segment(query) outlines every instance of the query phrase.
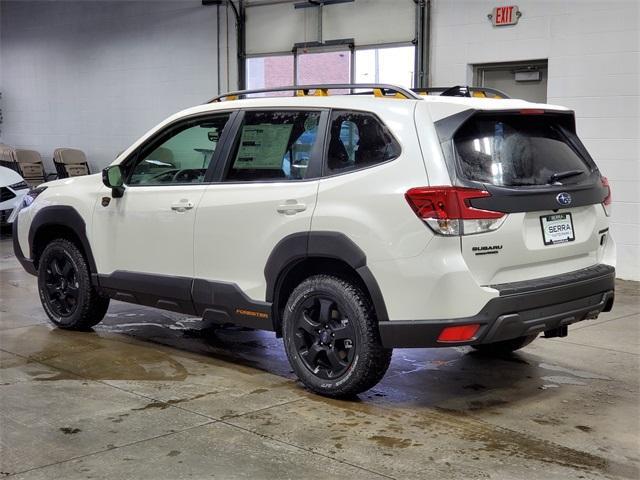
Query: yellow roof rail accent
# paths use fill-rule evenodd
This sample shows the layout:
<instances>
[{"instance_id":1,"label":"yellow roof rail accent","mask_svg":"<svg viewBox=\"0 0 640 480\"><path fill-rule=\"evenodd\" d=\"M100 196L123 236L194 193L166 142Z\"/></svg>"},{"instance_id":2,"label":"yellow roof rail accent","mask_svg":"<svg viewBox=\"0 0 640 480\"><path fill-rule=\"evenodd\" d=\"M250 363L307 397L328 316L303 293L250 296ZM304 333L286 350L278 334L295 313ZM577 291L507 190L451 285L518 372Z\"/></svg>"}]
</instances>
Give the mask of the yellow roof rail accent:
<instances>
[{"instance_id":1,"label":"yellow roof rail accent","mask_svg":"<svg viewBox=\"0 0 640 480\"><path fill-rule=\"evenodd\" d=\"M385 95L381 88L374 88L373 91L375 97L380 98L404 99L409 99L409 97L399 92L394 92L394 94L392 95Z\"/></svg>"},{"instance_id":2,"label":"yellow roof rail accent","mask_svg":"<svg viewBox=\"0 0 640 480\"><path fill-rule=\"evenodd\" d=\"M347 95L371 94L367 92L353 92L356 90L367 90L371 89L376 97L385 98L410 99L417 100L421 97L410 90L397 86L385 84L318 84L316 85L302 85L235 91L221 94L208 101L207 103L235 100L245 98L249 95L282 92L292 92L294 96L308 96L310 91L314 91L313 96L329 96L329 90L348 90Z\"/></svg>"},{"instance_id":3,"label":"yellow roof rail accent","mask_svg":"<svg viewBox=\"0 0 640 480\"><path fill-rule=\"evenodd\" d=\"M472 97L481 98L487 98L487 95L482 91L472 91Z\"/></svg>"}]
</instances>

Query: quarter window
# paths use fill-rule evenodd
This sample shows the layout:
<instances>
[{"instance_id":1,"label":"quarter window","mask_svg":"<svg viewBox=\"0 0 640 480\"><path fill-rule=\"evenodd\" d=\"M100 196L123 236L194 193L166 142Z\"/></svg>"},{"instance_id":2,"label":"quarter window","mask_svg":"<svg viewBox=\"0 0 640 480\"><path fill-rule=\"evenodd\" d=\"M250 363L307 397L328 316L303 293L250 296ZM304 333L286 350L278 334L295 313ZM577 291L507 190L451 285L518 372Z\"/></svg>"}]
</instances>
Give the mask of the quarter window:
<instances>
[{"instance_id":1,"label":"quarter window","mask_svg":"<svg viewBox=\"0 0 640 480\"><path fill-rule=\"evenodd\" d=\"M230 116L229 112L219 115L191 120L166 134L143 151L131 170L128 182L131 185L155 185L201 183L204 181L205 174L217 148L223 130Z\"/></svg>"},{"instance_id":2,"label":"quarter window","mask_svg":"<svg viewBox=\"0 0 640 480\"><path fill-rule=\"evenodd\" d=\"M400 146L385 125L381 123L375 115L369 113L357 112L333 111L331 118L330 140L327 152L327 169L329 173L338 173L363 168L397 158L400 154L401 150Z\"/></svg>"},{"instance_id":3,"label":"quarter window","mask_svg":"<svg viewBox=\"0 0 640 480\"><path fill-rule=\"evenodd\" d=\"M298 180L307 178L308 167L317 138L320 112L280 111L246 111L232 157L232 161L224 181L257 181L280 180Z\"/></svg>"}]
</instances>

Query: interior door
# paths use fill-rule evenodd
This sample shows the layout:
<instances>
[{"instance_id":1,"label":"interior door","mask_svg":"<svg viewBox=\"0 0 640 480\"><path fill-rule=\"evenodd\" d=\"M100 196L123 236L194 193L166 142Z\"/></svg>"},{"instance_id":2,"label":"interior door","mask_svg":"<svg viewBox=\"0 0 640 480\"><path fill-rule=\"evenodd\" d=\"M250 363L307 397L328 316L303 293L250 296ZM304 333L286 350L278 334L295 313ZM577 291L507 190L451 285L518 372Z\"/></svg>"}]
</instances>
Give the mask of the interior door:
<instances>
[{"instance_id":1,"label":"interior door","mask_svg":"<svg viewBox=\"0 0 640 480\"><path fill-rule=\"evenodd\" d=\"M222 281L235 284L252 300L264 301L266 288L264 270L267 260L277 243L289 235L309 231L316 202L321 164L322 147L328 112L319 110L250 110L245 112L227 159L227 164L220 177L221 182L207 187L197 212L195 231L195 277L216 282Z\"/></svg>"},{"instance_id":2,"label":"interior door","mask_svg":"<svg viewBox=\"0 0 640 480\"><path fill-rule=\"evenodd\" d=\"M205 178L217 160L218 144L224 141L225 126L229 123L231 112L189 118L178 122L156 135L131 158L124 163L125 179L124 195L120 198L111 198L108 204L99 201L95 208L93 224L93 240L98 271L103 275L121 271L178 277L192 278L194 273L193 244L195 213L206 187ZM104 196L111 197L107 189Z\"/></svg>"}]
</instances>

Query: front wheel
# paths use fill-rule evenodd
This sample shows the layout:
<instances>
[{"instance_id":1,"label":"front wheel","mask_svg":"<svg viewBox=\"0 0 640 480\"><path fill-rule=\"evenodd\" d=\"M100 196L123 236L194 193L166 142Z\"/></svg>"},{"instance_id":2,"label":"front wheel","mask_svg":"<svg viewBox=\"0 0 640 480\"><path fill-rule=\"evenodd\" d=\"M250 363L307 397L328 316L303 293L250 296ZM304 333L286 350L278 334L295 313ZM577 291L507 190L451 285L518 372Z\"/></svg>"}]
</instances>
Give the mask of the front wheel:
<instances>
[{"instance_id":1,"label":"front wheel","mask_svg":"<svg viewBox=\"0 0 640 480\"><path fill-rule=\"evenodd\" d=\"M518 337L513 339L486 344L471 345L472 347L480 352L488 354L505 355L525 347L531 343L537 338L537 334L533 335Z\"/></svg>"},{"instance_id":2,"label":"front wheel","mask_svg":"<svg viewBox=\"0 0 640 480\"><path fill-rule=\"evenodd\" d=\"M317 275L304 280L291 294L285 308L283 320L283 333L285 348L290 364L303 384L313 392L330 397L346 397L356 395L373 387L381 380L389 366L393 350L382 347L373 309L367 296L353 284L333 276Z\"/></svg>"},{"instance_id":3,"label":"front wheel","mask_svg":"<svg viewBox=\"0 0 640 480\"><path fill-rule=\"evenodd\" d=\"M50 242L45 248L39 260L38 277L38 286L40 299L44 309L51 321L57 326L64 329L83 330L88 329L100 322L106 313L109 303L109 298L101 295L91 284L90 273L85 259L76 245L65 239L57 239Z\"/></svg>"}]
</instances>

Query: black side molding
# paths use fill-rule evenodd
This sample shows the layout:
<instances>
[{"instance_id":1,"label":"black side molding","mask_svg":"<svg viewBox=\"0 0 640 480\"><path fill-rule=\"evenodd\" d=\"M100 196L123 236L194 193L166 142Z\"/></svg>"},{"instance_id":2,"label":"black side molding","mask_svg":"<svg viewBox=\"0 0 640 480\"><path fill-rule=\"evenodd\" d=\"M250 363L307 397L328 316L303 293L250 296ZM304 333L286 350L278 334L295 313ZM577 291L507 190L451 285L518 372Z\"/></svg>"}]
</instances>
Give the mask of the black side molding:
<instances>
[{"instance_id":1,"label":"black side molding","mask_svg":"<svg viewBox=\"0 0 640 480\"><path fill-rule=\"evenodd\" d=\"M124 271L116 271L108 275L98 275L99 289L114 299L130 303L139 304L190 315L196 315L221 324L231 323L245 327L266 330L273 330L273 323L271 319L271 303L251 300L235 283L210 281L202 279Z\"/></svg>"},{"instance_id":2,"label":"black side molding","mask_svg":"<svg viewBox=\"0 0 640 480\"><path fill-rule=\"evenodd\" d=\"M101 290L115 300L154 307L186 314L196 315L191 298L192 278L179 277L124 271L116 271L108 275L98 274L98 282Z\"/></svg>"},{"instance_id":3,"label":"black side molding","mask_svg":"<svg viewBox=\"0 0 640 480\"><path fill-rule=\"evenodd\" d=\"M216 282L200 279L193 280L192 295L195 310L197 315L201 316L206 320L210 320L220 324L230 323L241 326L250 328L273 331L273 323L271 319L271 303L251 300L235 283L221 282Z\"/></svg>"}]
</instances>

